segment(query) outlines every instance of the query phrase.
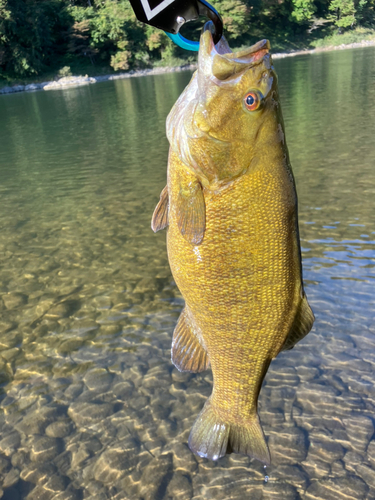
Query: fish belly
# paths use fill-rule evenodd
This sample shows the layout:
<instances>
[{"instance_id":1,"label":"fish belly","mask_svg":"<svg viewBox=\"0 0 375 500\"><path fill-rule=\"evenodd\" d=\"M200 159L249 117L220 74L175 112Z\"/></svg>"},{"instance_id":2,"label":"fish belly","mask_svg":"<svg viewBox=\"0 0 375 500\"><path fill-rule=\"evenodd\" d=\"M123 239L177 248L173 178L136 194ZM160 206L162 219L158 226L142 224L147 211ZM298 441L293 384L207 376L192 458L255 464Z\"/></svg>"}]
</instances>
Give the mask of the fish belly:
<instances>
[{"instance_id":1,"label":"fish belly","mask_svg":"<svg viewBox=\"0 0 375 500\"><path fill-rule=\"evenodd\" d=\"M227 422L238 424L248 421L256 415L258 394L270 362L280 351L289 332L302 291L300 258L296 212L296 197L293 179L285 168L259 169L249 172L217 191L204 188L206 211L206 227L203 242L195 246L184 239L177 226L178 210L176 202L180 188L196 178L173 155L168 171L169 211L169 226L167 242L169 260L174 279L185 300L190 316L200 331L212 368L214 384L211 400L216 412Z\"/></svg>"}]
</instances>

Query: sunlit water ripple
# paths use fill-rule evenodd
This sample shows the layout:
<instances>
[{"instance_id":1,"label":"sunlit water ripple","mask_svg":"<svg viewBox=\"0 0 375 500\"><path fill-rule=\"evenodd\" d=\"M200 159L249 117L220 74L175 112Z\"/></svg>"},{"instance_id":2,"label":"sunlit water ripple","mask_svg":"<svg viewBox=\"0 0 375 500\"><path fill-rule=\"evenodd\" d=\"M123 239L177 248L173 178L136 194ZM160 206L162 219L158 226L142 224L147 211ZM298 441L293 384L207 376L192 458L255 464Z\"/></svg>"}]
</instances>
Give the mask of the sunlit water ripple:
<instances>
[{"instance_id":1,"label":"sunlit water ripple","mask_svg":"<svg viewBox=\"0 0 375 500\"><path fill-rule=\"evenodd\" d=\"M189 431L212 386L211 372L196 375L177 372L170 362L171 333L184 303L169 272L164 234L150 231L150 217L165 182L168 146L165 136L165 117L192 75L184 73L132 79L61 91L0 96L0 253L0 385L0 496L6 500L161 499L341 500L375 500L374 378L375 360L375 224L375 140L375 50L370 48L276 60L288 143L298 189L300 228L306 290L316 316L314 330L290 352L281 354L271 365L260 396L260 414L274 461L269 468L240 455L230 455L215 463L193 456L186 445Z\"/></svg>"}]
</instances>

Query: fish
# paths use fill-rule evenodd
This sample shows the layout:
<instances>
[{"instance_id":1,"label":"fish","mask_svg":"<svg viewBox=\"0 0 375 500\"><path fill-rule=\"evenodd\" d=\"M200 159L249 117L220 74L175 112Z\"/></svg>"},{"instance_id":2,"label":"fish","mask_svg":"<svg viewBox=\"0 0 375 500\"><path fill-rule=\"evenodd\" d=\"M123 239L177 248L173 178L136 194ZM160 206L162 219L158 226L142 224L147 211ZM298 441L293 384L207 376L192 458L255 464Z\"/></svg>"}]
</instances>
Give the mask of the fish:
<instances>
[{"instance_id":1,"label":"fish","mask_svg":"<svg viewBox=\"0 0 375 500\"><path fill-rule=\"evenodd\" d=\"M167 251L172 274L185 302L172 337L171 359L177 370L198 373L212 367L213 389L193 425L188 442L191 451L201 457L217 461L227 453L240 453L256 459L267 465L272 461L258 414L258 398L264 378L272 360L281 352L291 349L308 334L314 324L314 315L304 292L297 210L297 194L285 137L285 129L279 99L277 78L270 53L270 43L263 40L248 48L232 52L224 37L215 45L213 41L214 26L209 22L204 27L201 35L197 70L169 113L166 128L170 145L166 185L153 214L151 226L155 232L167 227Z\"/></svg>"}]
</instances>

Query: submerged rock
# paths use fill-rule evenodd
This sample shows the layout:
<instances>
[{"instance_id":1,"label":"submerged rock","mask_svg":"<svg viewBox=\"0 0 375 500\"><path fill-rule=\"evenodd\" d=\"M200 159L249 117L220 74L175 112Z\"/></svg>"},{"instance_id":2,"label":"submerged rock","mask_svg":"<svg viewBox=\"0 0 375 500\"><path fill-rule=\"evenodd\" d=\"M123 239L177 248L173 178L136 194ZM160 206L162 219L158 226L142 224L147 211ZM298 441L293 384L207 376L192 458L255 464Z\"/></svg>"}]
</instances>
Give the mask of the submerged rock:
<instances>
[{"instance_id":1,"label":"submerged rock","mask_svg":"<svg viewBox=\"0 0 375 500\"><path fill-rule=\"evenodd\" d=\"M366 483L370 487L375 489L375 470L372 468L362 463L358 464L355 468L357 475L363 479Z\"/></svg>"},{"instance_id":2,"label":"submerged rock","mask_svg":"<svg viewBox=\"0 0 375 500\"><path fill-rule=\"evenodd\" d=\"M368 486L358 476L348 476L343 478L333 478L315 481L311 485L307 490L304 496L304 500L364 500L368 491Z\"/></svg>"},{"instance_id":3,"label":"submerged rock","mask_svg":"<svg viewBox=\"0 0 375 500\"><path fill-rule=\"evenodd\" d=\"M12 468L9 472L5 474L3 478L2 485L5 488L9 488L11 487L18 482L20 475L20 470L16 468Z\"/></svg>"},{"instance_id":4,"label":"submerged rock","mask_svg":"<svg viewBox=\"0 0 375 500\"><path fill-rule=\"evenodd\" d=\"M103 403L99 404L88 403L82 402L77 402L71 404L68 410L68 414L77 426L81 426L83 427L95 424L100 422L107 417L112 414L114 410L114 406L110 404Z\"/></svg>"},{"instance_id":5,"label":"submerged rock","mask_svg":"<svg viewBox=\"0 0 375 500\"><path fill-rule=\"evenodd\" d=\"M33 483L33 484L42 483L46 482L53 474L57 472L57 469L55 465L49 462L40 464L35 462L22 469L20 476L23 481Z\"/></svg>"},{"instance_id":6,"label":"submerged rock","mask_svg":"<svg viewBox=\"0 0 375 500\"><path fill-rule=\"evenodd\" d=\"M0 441L0 452L7 456L11 456L18 448L20 445L21 439L20 441L20 436L18 432L11 432L11 433L4 437Z\"/></svg>"},{"instance_id":7,"label":"submerged rock","mask_svg":"<svg viewBox=\"0 0 375 500\"><path fill-rule=\"evenodd\" d=\"M83 380L88 388L93 391L101 392L106 392L110 387L113 379L113 375L109 373L106 369L100 368L95 368L95 369L88 371L84 377Z\"/></svg>"},{"instance_id":8,"label":"submerged rock","mask_svg":"<svg viewBox=\"0 0 375 500\"><path fill-rule=\"evenodd\" d=\"M146 500L153 500L159 496L163 497L165 493L170 481L172 478L173 462L171 453L166 455L160 455L159 457L152 459L148 465L144 468L140 482L140 496Z\"/></svg>"},{"instance_id":9,"label":"submerged rock","mask_svg":"<svg viewBox=\"0 0 375 500\"><path fill-rule=\"evenodd\" d=\"M277 482L279 481L270 481L263 489L263 493L262 500L298 500L299 496L297 491L295 487L283 481Z\"/></svg>"},{"instance_id":10,"label":"submerged rock","mask_svg":"<svg viewBox=\"0 0 375 500\"><path fill-rule=\"evenodd\" d=\"M12 310L22 306L27 303L27 297L25 294L19 293L10 293L2 296L2 299L5 306L8 310Z\"/></svg>"},{"instance_id":11,"label":"submerged rock","mask_svg":"<svg viewBox=\"0 0 375 500\"><path fill-rule=\"evenodd\" d=\"M316 459L321 460L329 464L333 463L335 460L339 460L344 457L345 451L343 447L338 443L334 440L328 432L314 431L309 434L310 444L308 454L308 460L312 460Z\"/></svg>"},{"instance_id":12,"label":"submerged rock","mask_svg":"<svg viewBox=\"0 0 375 500\"><path fill-rule=\"evenodd\" d=\"M175 500L190 500L193 495L193 488L192 481L189 475L181 471L176 471L167 486L166 493L167 497L172 498Z\"/></svg>"},{"instance_id":13,"label":"submerged rock","mask_svg":"<svg viewBox=\"0 0 375 500\"><path fill-rule=\"evenodd\" d=\"M344 425L352 446L354 450L360 453L365 452L370 441L374 433L374 428L373 421L368 417L357 415L344 419L343 420Z\"/></svg>"},{"instance_id":14,"label":"submerged rock","mask_svg":"<svg viewBox=\"0 0 375 500\"><path fill-rule=\"evenodd\" d=\"M30 455L31 460L35 462L44 462L49 461L55 458L62 450L62 443L57 439L46 436L34 436L32 440L31 450Z\"/></svg>"},{"instance_id":15,"label":"submerged rock","mask_svg":"<svg viewBox=\"0 0 375 500\"><path fill-rule=\"evenodd\" d=\"M305 432L296 427L285 428L273 429L269 434L269 445L272 458L272 462L274 465L285 464L295 464L304 460L307 454L307 442Z\"/></svg>"},{"instance_id":16,"label":"submerged rock","mask_svg":"<svg viewBox=\"0 0 375 500\"><path fill-rule=\"evenodd\" d=\"M55 438L63 438L67 437L71 434L73 427L72 423L69 421L56 421L49 425L45 430L45 434L50 437Z\"/></svg>"},{"instance_id":17,"label":"submerged rock","mask_svg":"<svg viewBox=\"0 0 375 500\"><path fill-rule=\"evenodd\" d=\"M93 475L96 481L109 485L117 482L124 476L134 470L138 462L139 446L135 441L128 440L126 446L108 450L103 453L99 458L96 463L93 470Z\"/></svg>"}]
</instances>

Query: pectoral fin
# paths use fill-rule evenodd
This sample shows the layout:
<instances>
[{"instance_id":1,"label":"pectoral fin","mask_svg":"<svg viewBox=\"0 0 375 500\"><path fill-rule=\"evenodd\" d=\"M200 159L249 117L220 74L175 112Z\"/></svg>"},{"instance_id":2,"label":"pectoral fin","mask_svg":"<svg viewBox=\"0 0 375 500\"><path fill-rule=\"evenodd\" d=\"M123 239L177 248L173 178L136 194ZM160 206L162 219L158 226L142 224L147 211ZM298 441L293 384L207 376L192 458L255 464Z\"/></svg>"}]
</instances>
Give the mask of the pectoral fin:
<instances>
[{"instance_id":1,"label":"pectoral fin","mask_svg":"<svg viewBox=\"0 0 375 500\"><path fill-rule=\"evenodd\" d=\"M160 199L155 209L152 218L151 225L152 231L156 232L165 228L168 224L168 213L169 203L168 188L169 187L165 186L160 195Z\"/></svg>"},{"instance_id":2,"label":"pectoral fin","mask_svg":"<svg viewBox=\"0 0 375 500\"><path fill-rule=\"evenodd\" d=\"M293 347L309 333L313 325L315 318L313 313L309 305L304 293L300 304L290 331L281 350L283 351L292 349Z\"/></svg>"},{"instance_id":3,"label":"pectoral fin","mask_svg":"<svg viewBox=\"0 0 375 500\"><path fill-rule=\"evenodd\" d=\"M195 334L187 312L185 307L180 316L173 334L171 357L173 363L179 371L185 371L197 373L206 370L209 365L209 359L206 351Z\"/></svg>"},{"instance_id":4,"label":"pectoral fin","mask_svg":"<svg viewBox=\"0 0 375 500\"><path fill-rule=\"evenodd\" d=\"M191 182L186 188L181 186L177 201L177 223L180 231L184 238L190 243L194 245L199 245L202 241L204 236L206 219L205 203L202 186L199 182Z\"/></svg>"}]
</instances>

